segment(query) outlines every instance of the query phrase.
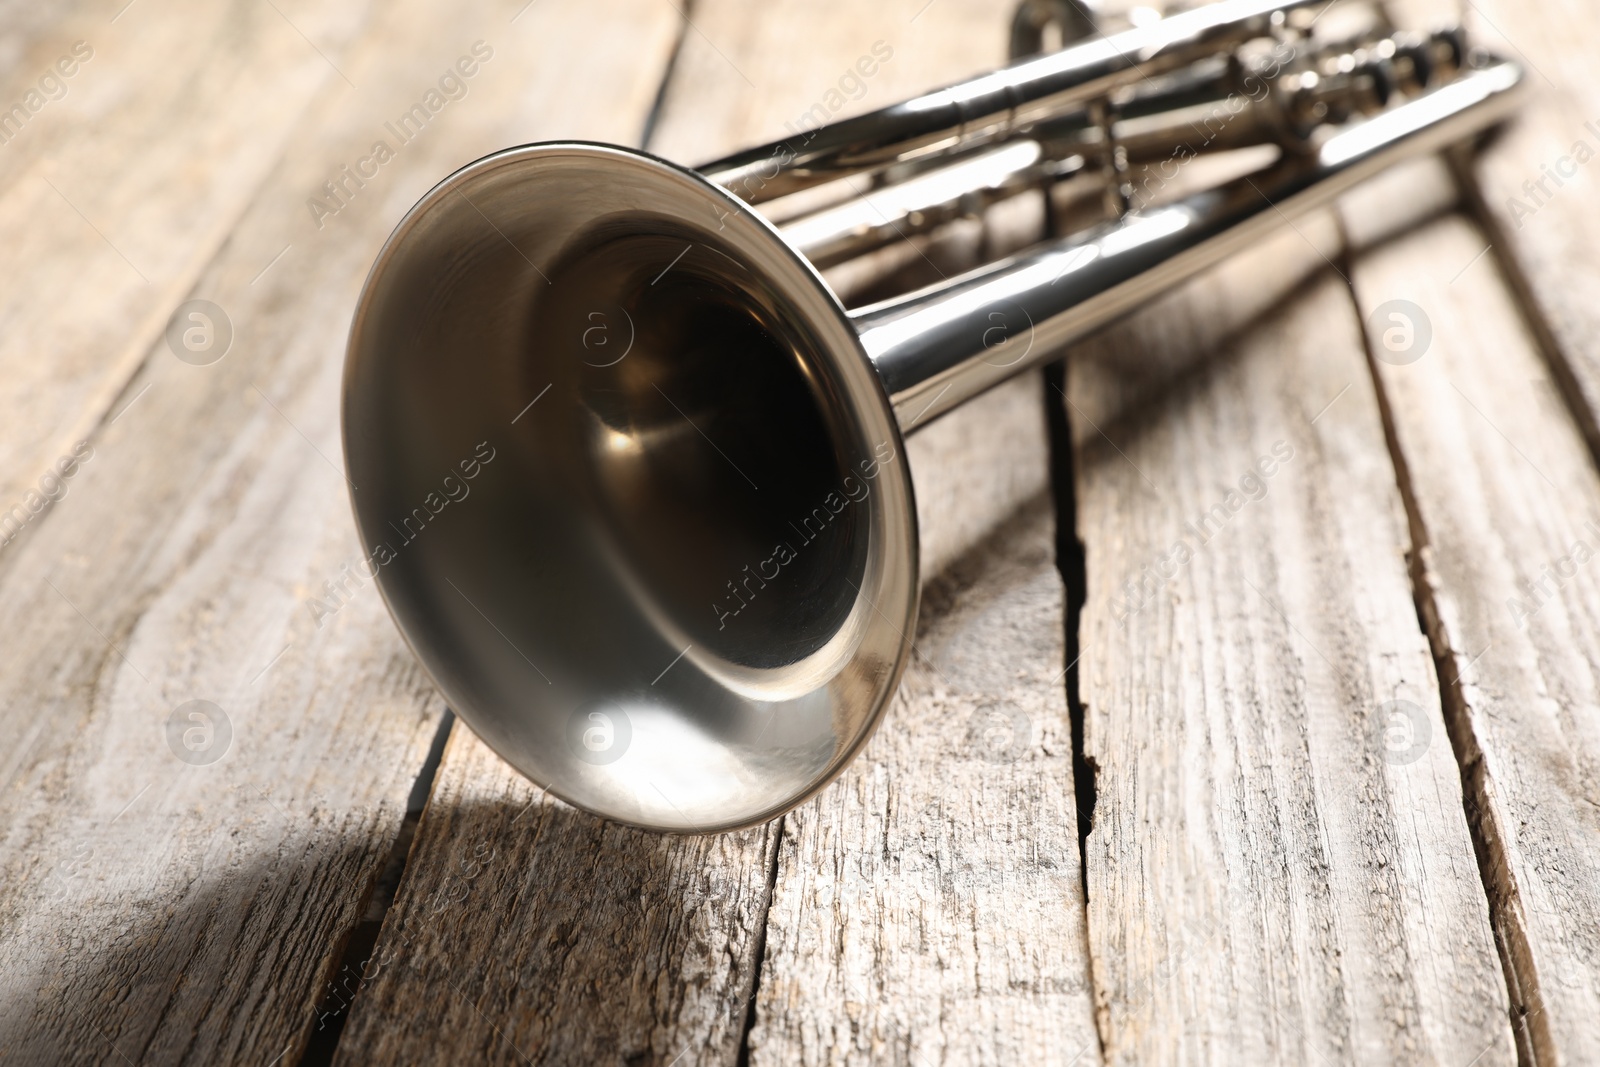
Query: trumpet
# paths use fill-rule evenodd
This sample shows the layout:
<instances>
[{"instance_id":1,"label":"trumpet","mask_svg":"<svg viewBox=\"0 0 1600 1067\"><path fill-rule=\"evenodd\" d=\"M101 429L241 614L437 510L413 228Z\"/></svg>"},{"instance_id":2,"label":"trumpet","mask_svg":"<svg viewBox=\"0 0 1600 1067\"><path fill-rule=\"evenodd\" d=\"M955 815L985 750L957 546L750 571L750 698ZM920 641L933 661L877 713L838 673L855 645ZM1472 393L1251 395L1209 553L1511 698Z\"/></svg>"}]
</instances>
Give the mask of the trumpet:
<instances>
[{"instance_id":1,"label":"trumpet","mask_svg":"<svg viewBox=\"0 0 1600 1067\"><path fill-rule=\"evenodd\" d=\"M562 800L612 820L671 833L722 831L766 822L816 794L858 754L883 716L909 658L919 603L917 519L904 436L1005 379L1060 356L1065 347L1399 160L1464 142L1510 113L1524 80L1519 65L1470 46L1459 30L1398 33L1379 16L1339 35L1320 23L1325 0L1225 0L1090 38L867 114L811 127L692 170L618 145L561 141L506 148L451 173L409 210L377 257L355 309L342 384L343 442L357 529L394 622L455 712L515 768ZM848 309L821 272L1026 193L1089 218L1066 233L1054 206L1038 242L939 282ZM1272 161L1238 178L1171 198L1149 193L1190 156L1270 146ZM1035 49L1051 18L1069 39L1071 5L1025 0L1013 26L1014 52Z\"/></svg>"}]
</instances>

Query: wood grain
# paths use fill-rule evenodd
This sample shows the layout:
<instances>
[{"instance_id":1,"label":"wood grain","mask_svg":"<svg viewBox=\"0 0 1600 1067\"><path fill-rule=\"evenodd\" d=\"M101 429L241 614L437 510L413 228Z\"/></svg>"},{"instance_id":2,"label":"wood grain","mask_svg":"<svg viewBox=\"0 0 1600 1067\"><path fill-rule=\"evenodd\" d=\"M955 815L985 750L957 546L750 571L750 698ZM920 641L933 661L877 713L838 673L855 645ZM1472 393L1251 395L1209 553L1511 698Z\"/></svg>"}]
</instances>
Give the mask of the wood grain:
<instances>
[{"instance_id":1,"label":"wood grain","mask_svg":"<svg viewBox=\"0 0 1600 1067\"><path fill-rule=\"evenodd\" d=\"M1083 347L1060 402L1074 430L1076 505L1090 573L1079 690L1098 798L1081 868L1067 697L1068 612L1055 564L1042 379L1019 378L911 438L926 591L915 660L879 734L840 781L787 818L745 833L694 839L635 833L550 802L448 717L369 585L345 576L357 556L340 467L336 399L348 316L372 256L404 210L443 173L501 145L559 135L633 142L682 34L651 148L689 164L781 133L819 106L837 118L1001 63L1006 14L972 0L692 5L561 0L336 5L140 3L16 9L0 31L0 107L38 78L34 68L82 37L96 57L0 153L0 405L0 510L85 439L64 494L0 549L0 621L13 651L1 676L0 1058L29 1062L312 1062L335 1051L343 1062L903 1063L1302 1062L1571 1063L1600 1046L1600 834L1596 761L1600 363L1593 309L1593 164L1585 162L1526 213L1512 201L1582 139L1599 153L1600 91L1588 68L1600 18L1568 1L1528 11L1476 0L1468 17L1531 62L1537 101L1467 174L1486 232L1450 215L1451 188L1425 167L1349 199L1344 218L1361 251L1348 263L1327 218L1306 222ZM309 200L478 38L496 50L467 92L319 225ZM1367 366L1360 323L1398 294L1427 310L1434 340L1415 364ZM195 296L219 303L236 328L228 356L207 367L178 362L160 335L174 306ZM890 249L908 277L937 278L1002 229L991 220ZM413 845L417 778L444 723L449 738ZM410 846L404 883L371 949L351 933L376 924ZM871 77L845 79L878 41L894 50Z\"/></svg>"},{"instance_id":2,"label":"wood grain","mask_svg":"<svg viewBox=\"0 0 1600 1067\"><path fill-rule=\"evenodd\" d=\"M1504 257L1505 276L1522 303L1534 311L1529 320L1540 346L1553 357L1551 370L1556 386L1569 396L1592 451L1600 453L1600 306L1593 297L1600 282L1600 222L1593 211L1600 189L1600 82L1594 71L1595 48L1600 45L1600 10L1582 0L1552 0L1531 6L1499 0L1472 0L1460 12L1474 39L1524 62L1532 91L1530 100L1465 168L1471 178L1466 187L1487 227L1486 242L1492 242Z\"/></svg>"},{"instance_id":3,"label":"wood grain","mask_svg":"<svg viewBox=\"0 0 1600 1067\"><path fill-rule=\"evenodd\" d=\"M93 0L67 0L45 6L20 0L5 0L0 6L0 102L6 113L19 102L26 111L10 114L10 120L0 127L0 189L5 186L82 122L83 115L80 109L61 106L69 98L82 95L79 74L85 65L74 61L71 52L74 42L104 37L117 11ZM55 64L65 56L69 59L59 70ZM57 74L54 80L44 78L49 73ZM38 94L30 99L30 89Z\"/></svg>"},{"instance_id":4,"label":"wood grain","mask_svg":"<svg viewBox=\"0 0 1600 1067\"><path fill-rule=\"evenodd\" d=\"M7 736L0 813L0 1053L22 1062L296 1062L312 1032L340 951L386 862L443 708L366 583L327 591L357 557L344 478L338 468L337 395L350 310L373 257L403 211L442 173L477 155L530 135L626 138L643 121L675 35L676 17L650 3L581 4L544 2L511 24L520 3L398 4L345 58L363 93L331 102L295 131L281 160L196 286L229 311L237 332L229 355L204 368L180 362L159 345L148 351L131 386L138 404L97 431L67 494L11 552L0 582L0 623L12 637L0 700ZM497 50L471 87L320 232L309 222L305 201L333 168L366 150L391 112L404 109L480 36ZM169 717L195 698L217 704L211 736L185 718L169 736ZM582 54L549 50L547 40L592 38L603 23L617 47ZM305 241L303 257L257 278L288 239ZM333 617L318 620L311 599L331 598ZM556 115L544 102L560 93L572 101Z\"/></svg>"},{"instance_id":5,"label":"wood grain","mask_svg":"<svg viewBox=\"0 0 1600 1067\"><path fill-rule=\"evenodd\" d=\"M884 727L837 784L785 819L751 1046L751 1064L1097 1064L1100 1059L1088 973L1069 730L1065 699L1062 583L1055 566L1051 502L1041 495L927 587L916 655Z\"/></svg>"},{"instance_id":6,"label":"wood grain","mask_svg":"<svg viewBox=\"0 0 1600 1067\"><path fill-rule=\"evenodd\" d=\"M1407 230L1395 224L1401 181L1411 191L1450 186L1447 176L1418 169L1349 197L1341 208L1362 251L1352 262L1352 276L1407 474L1406 483L1422 548L1416 576L1452 723L1452 736L1466 772L1471 809L1486 847L1484 863L1527 1061L1542 1064L1585 1062L1600 1043L1600 841L1597 710L1600 706L1600 582L1590 561L1600 546L1600 478L1493 255L1462 269L1487 243L1481 229L1455 215ZM1432 341L1397 355L1382 345L1396 299L1412 302Z\"/></svg>"},{"instance_id":7,"label":"wood grain","mask_svg":"<svg viewBox=\"0 0 1600 1067\"><path fill-rule=\"evenodd\" d=\"M555 802L510 769L466 728L457 728L451 738L409 861L407 879L372 954L353 963L348 989L356 997L353 1016L339 1043L339 1062L615 1063L734 1062L741 1046L769 896L768 874L779 824L733 834L680 837L622 828Z\"/></svg>"},{"instance_id":8,"label":"wood grain","mask_svg":"<svg viewBox=\"0 0 1600 1067\"><path fill-rule=\"evenodd\" d=\"M0 292L0 401L9 415L0 440L0 512L28 502L28 492L56 461L132 400L128 382L255 195L308 106L342 99L355 92L334 67L368 20L368 4L268 6L246 2L177 4L64 8L57 24L28 35L13 72L37 82L65 57L73 75L58 79L61 90L0 146L0 268L8 282ZM0 88L0 107L11 107L27 84ZM300 235L289 232L279 248Z\"/></svg>"},{"instance_id":9,"label":"wood grain","mask_svg":"<svg viewBox=\"0 0 1600 1067\"><path fill-rule=\"evenodd\" d=\"M842 778L818 804L847 804L848 828L833 833L831 807L719 839L663 838L612 827L541 796L458 730L445 756L405 879L375 951L415 953L416 965L386 969L359 993L338 1053L348 1063L478 1058L499 1062L738 1062L752 1021L751 1054L765 1062L794 1058L802 1041L812 1062L853 1060L898 1048L994 1062L1012 1052L1058 1053L1049 1042L1072 1038L1094 1063L1081 929L1082 908L1065 734L1060 589L1049 559L1044 414L1037 377L999 391L914 438L910 451L923 525L925 574L968 551L1033 497L1031 508L999 545L1019 558L953 586L935 660L963 678L956 691L935 680L913 681L884 728L887 750ZM911 4L870 12L843 4L716 5L696 4L650 148L689 164L774 135L826 95L877 40L895 53L836 114L878 106L985 66L987 54L971 46L975 31L990 34L989 63L999 62L1005 26L976 5L941 4L913 23ZM937 837L928 856L894 868L915 881L880 887L880 902L857 898L848 913L810 910L809 871L846 868L885 875L869 858L885 837ZM816 954L818 938L919 937L917 924L941 949L886 942L870 982L876 1020L860 1045L843 1033L801 1035L826 1017L843 1026L862 1003L838 969L856 962ZM1007 695L1003 713L1028 715L1032 729L1017 765L994 768L975 755L967 735L991 682ZM457 861L480 843L511 858L508 871L473 889L472 904L429 926L429 903L447 894ZM985 799L935 804L939 779L926 773L954 756L966 759L963 781L985 782ZM784 941L762 948L775 891ZM1001 860L1035 831L1040 840L1005 868ZM786 993L763 990L751 1015L757 972ZM905 787L883 788L886 773L909 777Z\"/></svg>"},{"instance_id":10,"label":"wood grain","mask_svg":"<svg viewBox=\"0 0 1600 1067\"><path fill-rule=\"evenodd\" d=\"M1505 993L1427 644L1418 626L1406 573L1407 529L1348 291L1328 260L1339 252L1327 219L1315 218L1192 283L1074 354L1067 397L1077 450L1079 535L1085 546L1089 593L1081 633L1086 752L1097 768L1097 797L1087 849L1089 934L1108 1062L1510 1063L1514 1057Z\"/></svg>"}]
</instances>

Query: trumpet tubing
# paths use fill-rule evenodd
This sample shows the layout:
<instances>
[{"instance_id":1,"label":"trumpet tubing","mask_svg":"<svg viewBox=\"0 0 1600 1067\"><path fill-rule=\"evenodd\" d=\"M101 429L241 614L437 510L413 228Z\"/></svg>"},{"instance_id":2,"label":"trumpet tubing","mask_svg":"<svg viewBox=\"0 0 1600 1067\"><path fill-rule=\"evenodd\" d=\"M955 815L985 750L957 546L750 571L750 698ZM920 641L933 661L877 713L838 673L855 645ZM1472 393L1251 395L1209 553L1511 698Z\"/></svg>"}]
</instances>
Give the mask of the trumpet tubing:
<instances>
[{"instance_id":1,"label":"trumpet tubing","mask_svg":"<svg viewBox=\"0 0 1600 1067\"><path fill-rule=\"evenodd\" d=\"M1226 0L1019 61L1004 69L689 170L628 147L571 142L526 145L490 155L447 177L406 215L375 262L353 317L343 387L344 444L357 527L381 564L376 580L398 627L455 711L512 765L559 797L611 819L670 832L713 832L764 822L810 797L849 764L881 718L908 659L918 606L918 532L903 437L1004 379L1061 354L1063 347L1395 162L1466 139L1508 113L1524 80L1517 64L1473 49L1457 30L1400 34L1378 17L1338 38L1318 29L1322 0ZM1098 220L928 287L847 309L820 272L1026 193L1100 202ZM392 534L445 468L482 445L496 455L467 504L395 547ZM1150 198L1151 179L1195 156L1267 145L1274 160L1244 177L1174 198ZM1066 39L1084 30L1071 6L1026 0L1011 29L1020 46L1036 44L1053 17Z\"/></svg>"}]
</instances>

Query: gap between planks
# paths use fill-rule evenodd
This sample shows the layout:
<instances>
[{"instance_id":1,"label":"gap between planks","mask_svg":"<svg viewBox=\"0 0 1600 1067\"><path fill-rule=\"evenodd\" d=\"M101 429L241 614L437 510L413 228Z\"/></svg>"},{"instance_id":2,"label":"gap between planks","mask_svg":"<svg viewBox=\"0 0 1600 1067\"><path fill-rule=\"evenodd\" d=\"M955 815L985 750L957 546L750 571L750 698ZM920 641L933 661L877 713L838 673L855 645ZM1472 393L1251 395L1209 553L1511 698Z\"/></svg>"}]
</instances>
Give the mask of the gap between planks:
<instances>
[{"instance_id":1,"label":"gap between planks","mask_svg":"<svg viewBox=\"0 0 1600 1067\"><path fill-rule=\"evenodd\" d=\"M1372 396L1353 304L1322 250L1304 247L1323 217L1193 282L1088 344L1073 365L1071 424L1088 447L1078 455L1080 525L1092 592L1084 618L1086 749L1099 763L1097 807L1088 845L1091 940L1107 1062L1328 1057L1338 1063L1431 1056L1505 1063L1513 1054L1503 977L1493 943L1452 753L1439 749L1413 763L1377 759L1370 730L1383 701L1407 695L1425 716L1438 717L1437 680L1399 553L1405 522ZM1295 458L1273 485L1146 602L1130 604L1122 631L1112 617L1119 579L1167 550L1169 529L1205 506L1278 435L1290 438Z\"/></svg>"},{"instance_id":2,"label":"gap between planks","mask_svg":"<svg viewBox=\"0 0 1600 1067\"><path fill-rule=\"evenodd\" d=\"M1415 361L1379 360L1371 332L1372 365L1385 392L1397 395L1390 430L1403 457L1402 488L1426 541L1414 560L1419 606L1435 654L1481 851L1482 870L1510 991L1522 1060L1529 1064L1564 1063L1600 1041L1594 1010L1600 999L1600 971L1591 955L1600 909L1591 888L1600 875L1592 817L1595 685L1595 582L1582 565L1561 576L1553 591L1533 592L1540 564L1593 541L1600 472L1569 394L1550 388L1560 366L1542 346L1539 304L1520 301L1514 271L1498 272L1496 256L1469 274L1445 277L1484 243L1483 231L1447 212L1428 219L1423 206L1453 196L1451 176L1427 161L1348 198L1347 226L1365 231L1352 276L1360 310L1374 313L1379 299L1404 296L1430 321L1433 346ZM1513 619L1514 604L1537 608Z\"/></svg>"},{"instance_id":3,"label":"gap between planks","mask_svg":"<svg viewBox=\"0 0 1600 1067\"><path fill-rule=\"evenodd\" d=\"M1490 815L1483 753L1474 734L1455 661L1439 611L1433 581L1425 562L1430 540L1408 464L1399 439L1392 399L1383 381L1371 331L1363 330L1367 359L1384 434L1411 536L1408 564L1419 625L1429 641L1439 688L1446 733L1460 773L1464 808L1510 1000L1510 1016L1519 1065L1530 1067L1543 1061L1534 1048L1549 1046L1548 1023L1540 1018L1531 1022L1543 1038L1537 1042L1532 1039L1525 1005L1538 1002L1537 977L1513 893L1506 884L1507 859L1504 844ZM1355 284L1357 254L1341 219L1341 233L1345 236L1343 260L1353 313L1359 315L1362 303Z\"/></svg>"}]
</instances>

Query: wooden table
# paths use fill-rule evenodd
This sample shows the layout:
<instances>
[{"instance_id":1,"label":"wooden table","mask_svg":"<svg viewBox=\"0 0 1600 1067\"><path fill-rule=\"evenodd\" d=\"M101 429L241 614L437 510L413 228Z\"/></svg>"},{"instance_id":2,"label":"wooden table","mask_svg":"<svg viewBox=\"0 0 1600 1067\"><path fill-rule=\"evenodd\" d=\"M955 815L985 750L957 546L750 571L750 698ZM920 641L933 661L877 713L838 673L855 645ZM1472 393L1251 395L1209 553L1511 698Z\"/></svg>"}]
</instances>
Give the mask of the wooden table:
<instances>
[{"instance_id":1,"label":"wooden table","mask_svg":"<svg viewBox=\"0 0 1600 1067\"><path fill-rule=\"evenodd\" d=\"M337 398L348 317L368 266L396 220L442 174L504 144L564 136L638 143L688 163L780 134L811 111L861 111L1002 62L1008 9L970 0L736 1L528 0L315 4L302 0L5 3L0 129L0 508L0 701L9 742L0 753L0 1056L13 1063L1038 1063L1558 1064L1600 1060L1600 162L1600 13L1582 0L1469 0L1470 28L1529 65L1533 102L1483 153L1397 171L1076 350L1067 369L1015 380L911 439L928 581L914 666L866 755L816 800L761 829L714 837L661 837L597 821L540 795L450 717L361 575L339 456ZM421 103L421 131L392 132Z\"/></svg>"}]
</instances>

